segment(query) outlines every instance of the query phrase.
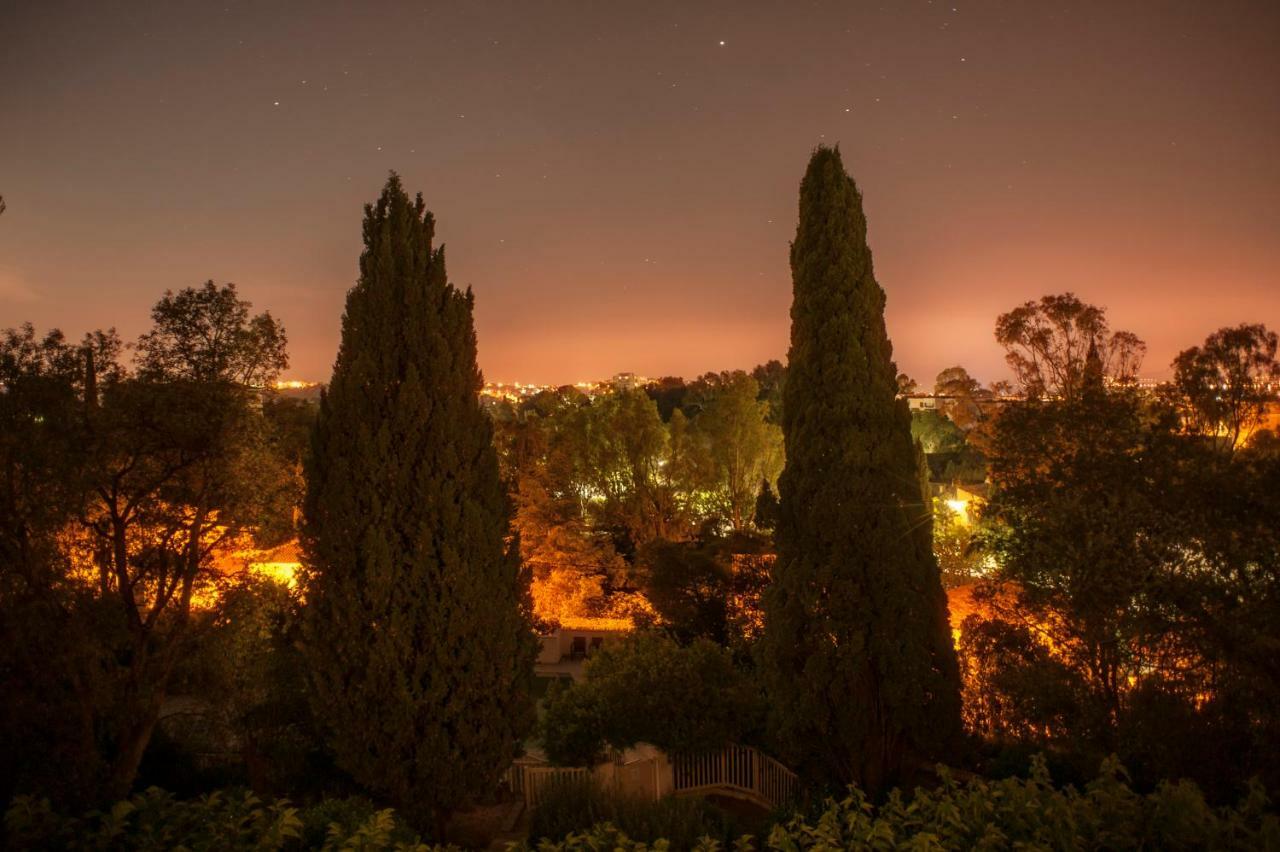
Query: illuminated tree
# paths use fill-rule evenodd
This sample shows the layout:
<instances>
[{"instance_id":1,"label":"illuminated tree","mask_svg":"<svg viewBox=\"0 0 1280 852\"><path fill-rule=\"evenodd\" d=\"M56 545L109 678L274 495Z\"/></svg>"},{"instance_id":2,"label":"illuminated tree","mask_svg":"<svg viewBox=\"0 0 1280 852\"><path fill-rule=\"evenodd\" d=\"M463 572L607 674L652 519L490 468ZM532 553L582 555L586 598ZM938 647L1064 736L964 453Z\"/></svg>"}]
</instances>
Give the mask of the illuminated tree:
<instances>
[{"instance_id":1,"label":"illuminated tree","mask_svg":"<svg viewBox=\"0 0 1280 852\"><path fill-rule=\"evenodd\" d=\"M921 493L906 401L896 400L897 380L883 317L885 294L874 278L860 194L835 149L818 148L800 187L800 220L791 254L794 293L790 358L783 407L786 465L780 479L781 514L776 534L779 556L767 596L762 662L769 677L781 731L797 758L838 781L856 781L877 796L899 777L908 760L943 754L959 731L958 678L944 595L930 543L930 514Z\"/></svg>"},{"instance_id":2,"label":"illuminated tree","mask_svg":"<svg viewBox=\"0 0 1280 852\"><path fill-rule=\"evenodd\" d=\"M666 457L662 469L663 483L672 491L680 520L694 525L710 517L724 507L713 495L717 494L717 471L709 438L699 429L700 421L690 421L683 410L677 409L672 414L667 426L668 437Z\"/></svg>"},{"instance_id":3,"label":"illuminated tree","mask_svg":"<svg viewBox=\"0 0 1280 852\"><path fill-rule=\"evenodd\" d=\"M522 556L530 571L534 612L540 620L553 623L570 616L599 616L605 614L605 586L624 571L625 565L614 549L609 538L592 530L578 511L576 500L555 494L538 468L520 475L514 497L515 506L514 525L519 535Z\"/></svg>"},{"instance_id":4,"label":"illuminated tree","mask_svg":"<svg viewBox=\"0 0 1280 852\"><path fill-rule=\"evenodd\" d=\"M768 403L759 400L759 386L751 376L739 371L728 376L695 421L696 428L707 444L712 465L714 490L720 511L735 531L744 529L750 521L759 483L775 479L782 464L782 443L781 428L767 421Z\"/></svg>"},{"instance_id":5,"label":"illuminated tree","mask_svg":"<svg viewBox=\"0 0 1280 852\"><path fill-rule=\"evenodd\" d=\"M242 532L259 525L264 515L288 511L278 500L288 493L284 470L269 445L256 391L245 381L267 382L285 365L284 332L268 313L253 317L233 286L209 285L166 294L153 309L153 330L138 341L137 370L131 373L115 361L120 346L113 333L90 335L80 347L69 347L56 332L34 347L31 334L8 337L6 359L22 393L7 400L25 408L23 432L33 426L43 434L38 446L10 446L17 469L34 474L33 461L61 461L23 484L22 506L44 487L77 524L60 529L48 573L23 577L27 604L45 607L45 618L64 635L57 639L67 657L58 661L82 726L75 745L81 795L119 797L129 792L164 705L175 667L189 655L197 627L216 616L220 589L228 581L215 567L216 557L232 548ZM54 399L77 401L77 411L45 425L39 408ZM57 385L57 395L22 400L38 373L46 395ZM50 529L42 521L42 546Z\"/></svg>"},{"instance_id":6,"label":"illuminated tree","mask_svg":"<svg viewBox=\"0 0 1280 852\"><path fill-rule=\"evenodd\" d=\"M1182 430L1175 411L1129 387L1104 387L1096 365L1073 399L1032 400L1006 408L995 422L990 463L992 490L976 540L994 559L995 579L1003 582L997 616L1039 643L1019 675L995 645L970 645L968 654L995 653L984 665L998 677L992 683L1007 712L1000 726L1054 736L1056 746L1100 756L1115 750L1146 781L1187 774L1224 789L1254 771L1275 773L1280 715L1277 609L1280 604L1280 503L1274 483L1280 480L1280 460L1248 448L1228 454ZM1050 726L1034 716L1069 693L1072 706Z\"/></svg>"},{"instance_id":7,"label":"illuminated tree","mask_svg":"<svg viewBox=\"0 0 1280 852\"><path fill-rule=\"evenodd\" d=\"M253 317L233 286L208 284L167 294L153 307L153 330L138 340L137 373L131 380L106 383L90 430L95 453L92 500L86 508L86 529L92 534L100 586L120 602L132 646L121 696L124 722L117 736L110 785L111 795L127 794L158 719L172 670L187 648L194 598L210 598L218 579L212 562L267 513L288 512L274 499L288 494L283 470L271 453L255 387L270 381L287 365L284 330L267 312Z\"/></svg>"},{"instance_id":8,"label":"illuminated tree","mask_svg":"<svg viewBox=\"0 0 1280 852\"><path fill-rule=\"evenodd\" d=\"M1264 421L1268 407L1277 399L1276 385L1280 385L1280 364L1277 360L1278 336L1260 324L1242 324L1236 327L1222 328L1210 335L1202 345L1184 350L1174 360L1174 386L1181 402L1186 425L1195 432L1226 437L1225 446L1232 451Z\"/></svg>"},{"instance_id":9,"label":"illuminated tree","mask_svg":"<svg viewBox=\"0 0 1280 852\"><path fill-rule=\"evenodd\" d=\"M962 366L954 366L942 370L935 379L934 392L936 396L944 398L939 401L939 408L954 424L967 433L981 424L987 418L982 404L989 400L990 394Z\"/></svg>"},{"instance_id":10,"label":"illuminated tree","mask_svg":"<svg viewBox=\"0 0 1280 852\"><path fill-rule=\"evenodd\" d=\"M578 466L576 477L588 499L585 508L598 527L613 530L620 551L628 554L656 538L677 539L687 536L689 523L678 489L664 471L670 451L670 435L659 414L656 403L642 391L620 389L596 398L590 405L578 409L571 426L572 454Z\"/></svg>"},{"instance_id":11,"label":"illuminated tree","mask_svg":"<svg viewBox=\"0 0 1280 852\"><path fill-rule=\"evenodd\" d=\"M975 547L973 528L968 520L941 499L934 499L933 545L944 587L951 588L968 584L982 577L985 569L985 558Z\"/></svg>"},{"instance_id":12,"label":"illuminated tree","mask_svg":"<svg viewBox=\"0 0 1280 852\"><path fill-rule=\"evenodd\" d=\"M965 434L952 420L936 410L922 409L912 413L912 428L913 438L921 444L922 449L927 455L944 454L960 454L966 447Z\"/></svg>"},{"instance_id":13,"label":"illuminated tree","mask_svg":"<svg viewBox=\"0 0 1280 852\"><path fill-rule=\"evenodd\" d=\"M438 834L451 809L493 788L532 723L531 682L534 641L529 622L527 588L509 528L508 507L487 417L480 407L472 295L448 283L443 247L433 247L434 221L420 197L412 201L392 174L376 204L366 206L359 282L348 294L340 346L331 383L321 400L307 472L305 535L306 643L318 715L327 723L337 760L357 781Z\"/></svg>"},{"instance_id":14,"label":"illuminated tree","mask_svg":"<svg viewBox=\"0 0 1280 852\"><path fill-rule=\"evenodd\" d=\"M769 404L769 423L781 424L781 416L782 396L786 378L786 367L779 360L770 360L764 364L758 365L751 371L752 378L756 380L760 388L761 399Z\"/></svg>"},{"instance_id":15,"label":"illuminated tree","mask_svg":"<svg viewBox=\"0 0 1280 852\"><path fill-rule=\"evenodd\" d=\"M1042 297L1038 302L1028 302L997 318L996 339L1007 351L1006 360L1013 369L1024 394L1032 398L1048 396L1072 399L1079 393L1083 383L1086 358L1091 348L1097 352L1104 375L1120 382L1126 382L1136 378L1146 347L1138 337L1129 331L1111 332L1102 308L1082 302L1072 293Z\"/></svg>"},{"instance_id":16,"label":"illuminated tree","mask_svg":"<svg viewBox=\"0 0 1280 852\"><path fill-rule=\"evenodd\" d=\"M521 404L508 420L497 421L495 438L514 505L513 525L518 535L522 558L529 570L534 613L541 622L556 623L567 617L606 615L608 587L623 577L627 565L615 550L612 537L590 523L580 461L576 458L578 409L588 404L587 396L572 388L544 392Z\"/></svg>"}]
</instances>

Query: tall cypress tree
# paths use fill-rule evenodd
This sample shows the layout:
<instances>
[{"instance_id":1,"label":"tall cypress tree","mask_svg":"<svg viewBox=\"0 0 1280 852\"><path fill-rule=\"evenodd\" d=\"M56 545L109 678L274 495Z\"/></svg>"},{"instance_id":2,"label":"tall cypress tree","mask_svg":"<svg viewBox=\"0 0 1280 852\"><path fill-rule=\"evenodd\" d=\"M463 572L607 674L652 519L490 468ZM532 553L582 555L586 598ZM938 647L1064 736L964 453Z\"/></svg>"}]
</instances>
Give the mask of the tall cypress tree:
<instances>
[{"instance_id":1,"label":"tall cypress tree","mask_svg":"<svg viewBox=\"0 0 1280 852\"><path fill-rule=\"evenodd\" d=\"M440 830L449 811L493 786L532 724L531 682L534 641L528 622L527 589L510 536L508 507L487 417L480 408L472 293L457 290L446 277L444 248L433 248L434 220L420 197L411 201L393 173L376 204L366 206L359 282L348 294L338 357L314 427L305 504L307 647L316 709L327 727L337 760L360 784L392 803L423 828Z\"/></svg>"},{"instance_id":2,"label":"tall cypress tree","mask_svg":"<svg viewBox=\"0 0 1280 852\"><path fill-rule=\"evenodd\" d=\"M940 756L959 730L958 672L938 568L931 549L931 516L922 495L906 403L896 399L896 371L884 321L885 294L874 277L860 193L845 171L838 150L821 147L813 154L800 188L799 224L790 255L793 279L792 333L782 415L787 463L779 481L780 505L774 578L766 596L766 624L762 652L782 735L798 760L836 782L857 782L875 796L901 778L905 760Z\"/></svg>"}]
</instances>

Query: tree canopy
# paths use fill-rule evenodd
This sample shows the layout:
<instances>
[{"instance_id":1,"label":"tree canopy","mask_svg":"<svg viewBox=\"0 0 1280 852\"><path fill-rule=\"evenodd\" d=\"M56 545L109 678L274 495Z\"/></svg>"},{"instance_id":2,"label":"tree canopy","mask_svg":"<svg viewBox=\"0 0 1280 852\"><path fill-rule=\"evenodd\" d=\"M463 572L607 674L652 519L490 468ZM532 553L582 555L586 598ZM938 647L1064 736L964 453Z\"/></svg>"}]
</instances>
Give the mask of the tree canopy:
<instances>
[{"instance_id":1,"label":"tree canopy","mask_svg":"<svg viewBox=\"0 0 1280 852\"><path fill-rule=\"evenodd\" d=\"M1071 292L1027 302L1000 316L996 326L996 340L1007 349L1006 359L1013 370L1024 394L1029 397L1055 396L1072 399L1082 387L1087 354L1092 350L1097 353L1102 373L1106 376L1123 382L1136 378L1146 348L1144 342L1131 332L1110 330L1103 309L1083 302Z\"/></svg>"},{"instance_id":2,"label":"tree canopy","mask_svg":"<svg viewBox=\"0 0 1280 852\"><path fill-rule=\"evenodd\" d=\"M1183 350L1174 360L1174 388L1183 411L1185 423L1194 433L1221 436L1228 450L1233 450L1265 421L1268 407L1277 404L1276 386L1280 386L1280 363L1277 359L1278 336L1260 324L1242 324L1235 327L1222 328L1207 337L1203 344Z\"/></svg>"},{"instance_id":3,"label":"tree canopy","mask_svg":"<svg viewBox=\"0 0 1280 852\"><path fill-rule=\"evenodd\" d=\"M114 332L95 332L73 346L58 331L38 340L30 327L6 333L0 364L4 372L0 406L11 427L3 452L10 488L4 502L5 558L6 629L23 650L7 670L42 686L26 695L45 704L29 707L28 724L49 725L48 714L68 713L80 723L76 733L49 733L64 744L73 769L58 761L41 769L65 773L58 787L71 799L123 795L129 791L156 726L176 666L190 653L193 634L219 611L218 591L233 581L216 564L269 516L288 510L287 474L273 450L252 381L269 382L286 364L283 329L266 313L252 317L233 285L207 285L166 294L153 311L154 328L139 339L135 369L119 361L120 343ZM188 333L181 329L214 329L216 334Z\"/></svg>"}]
</instances>

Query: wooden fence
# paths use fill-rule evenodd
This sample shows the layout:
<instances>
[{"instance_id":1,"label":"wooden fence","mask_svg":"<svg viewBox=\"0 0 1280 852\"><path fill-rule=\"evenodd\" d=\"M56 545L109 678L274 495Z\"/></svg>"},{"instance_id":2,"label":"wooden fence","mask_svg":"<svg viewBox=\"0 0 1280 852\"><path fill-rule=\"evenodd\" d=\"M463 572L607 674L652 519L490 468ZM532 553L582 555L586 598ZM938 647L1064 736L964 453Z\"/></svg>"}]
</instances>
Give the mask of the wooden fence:
<instances>
[{"instance_id":1,"label":"wooden fence","mask_svg":"<svg viewBox=\"0 0 1280 852\"><path fill-rule=\"evenodd\" d=\"M504 778L510 790L524 799L526 806L531 809L537 806L549 788L559 783L564 783L580 779L590 779L593 774L591 769L586 767L561 767L523 763L515 763L506 771Z\"/></svg>"}]
</instances>

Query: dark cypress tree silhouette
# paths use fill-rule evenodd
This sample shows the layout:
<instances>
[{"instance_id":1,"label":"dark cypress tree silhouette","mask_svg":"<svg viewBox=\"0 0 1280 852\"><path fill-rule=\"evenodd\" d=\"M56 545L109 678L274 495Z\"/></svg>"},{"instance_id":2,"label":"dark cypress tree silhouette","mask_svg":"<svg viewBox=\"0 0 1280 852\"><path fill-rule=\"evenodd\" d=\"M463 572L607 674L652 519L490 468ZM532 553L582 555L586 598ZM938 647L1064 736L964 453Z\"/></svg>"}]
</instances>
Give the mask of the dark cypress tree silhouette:
<instances>
[{"instance_id":1,"label":"dark cypress tree silhouette","mask_svg":"<svg viewBox=\"0 0 1280 852\"><path fill-rule=\"evenodd\" d=\"M443 247L432 249L434 220L419 197L411 201L393 173L376 204L366 206L359 282L348 294L335 372L320 405L307 468L304 532L306 551L306 643L317 711L326 724L337 760L360 784L406 813L419 827L439 833L450 810L493 787L532 724L531 682L534 641L529 622L527 585L510 539L508 507L487 418L480 408L472 293L459 291L447 281Z\"/></svg>"},{"instance_id":2,"label":"dark cypress tree silhouette","mask_svg":"<svg viewBox=\"0 0 1280 852\"><path fill-rule=\"evenodd\" d=\"M874 797L900 779L909 760L942 755L959 731L958 672L938 569L931 548L931 516L922 496L906 401L896 399L896 371L884 322L885 294L874 278L860 193L845 171L838 150L821 147L813 154L800 189L799 224L790 255L793 278L792 334L782 413L787 465L779 481L778 561L765 601L766 619L762 656L784 742L791 744L793 758L836 782L857 782Z\"/></svg>"},{"instance_id":3,"label":"dark cypress tree silhouette","mask_svg":"<svg viewBox=\"0 0 1280 852\"><path fill-rule=\"evenodd\" d=\"M753 521L757 528L764 530L772 530L776 528L779 510L779 501L767 479L763 479L755 501Z\"/></svg>"}]
</instances>

